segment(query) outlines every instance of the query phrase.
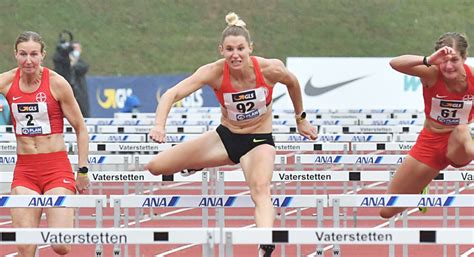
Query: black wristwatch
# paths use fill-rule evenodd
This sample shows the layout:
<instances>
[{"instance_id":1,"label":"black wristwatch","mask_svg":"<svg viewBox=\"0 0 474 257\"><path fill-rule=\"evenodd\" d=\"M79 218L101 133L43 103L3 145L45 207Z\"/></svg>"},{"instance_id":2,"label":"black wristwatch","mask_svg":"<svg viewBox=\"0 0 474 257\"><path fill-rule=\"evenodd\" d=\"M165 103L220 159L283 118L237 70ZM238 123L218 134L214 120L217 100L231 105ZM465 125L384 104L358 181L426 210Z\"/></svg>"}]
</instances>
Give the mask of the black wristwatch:
<instances>
[{"instance_id":1,"label":"black wristwatch","mask_svg":"<svg viewBox=\"0 0 474 257\"><path fill-rule=\"evenodd\" d=\"M84 167L86 166L82 167L79 167L78 172L78 173L83 174L87 174L88 172L88 167Z\"/></svg>"},{"instance_id":2,"label":"black wristwatch","mask_svg":"<svg viewBox=\"0 0 474 257\"><path fill-rule=\"evenodd\" d=\"M295 118L296 118L296 122L298 123L306 119L306 112L303 111L300 115L296 115Z\"/></svg>"}]
</instances>

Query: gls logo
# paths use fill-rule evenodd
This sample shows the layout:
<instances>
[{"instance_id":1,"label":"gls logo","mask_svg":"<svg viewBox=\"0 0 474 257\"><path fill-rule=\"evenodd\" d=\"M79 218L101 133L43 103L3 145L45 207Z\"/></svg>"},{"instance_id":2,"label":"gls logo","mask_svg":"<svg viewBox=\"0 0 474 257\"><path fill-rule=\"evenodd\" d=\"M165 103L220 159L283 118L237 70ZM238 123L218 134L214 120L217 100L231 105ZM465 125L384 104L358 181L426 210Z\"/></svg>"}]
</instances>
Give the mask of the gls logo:
<instances>
[{"instance_id":1,"label":"gls logo","mask_svg":"<svg viewBox=\"0 0 474 257\"><path fill-rule=\"evenodd\" d=\"M103 89L103 95L106 99L102 101L100 89L97 89L96 94L97 101L100 106L105 109L122 109L124 106L125 101L128 96L132 95L133 91L131 88L107 88Z\"/></svg>"},{"instance_id":2,"label":"gls logo","mask_svg":"<svg viewBox=\"0 0 474 257\"><path fill-rule=\"evenodd\" d=\"M18 112L21 113L25 113L38 112L38 104L18 104Z\"/></svg>"},{"instance_id":3,"label":"gls logo","mask_svg":"<svg viewBox=\"0 0 474 257\"><path fill-rule=\"evenodd\" d=\"M463 102L455 101L441 101L440 106L443 107L447 108L462 109L463 107Z\"/></svg>"},{"instance_id":4,"label":"gls logo","mask_svg":"<svg viewBox=\"0 0 474 257\"><path fill-rule=\"evenodd\" d=\"M244 92L236 94L232 94L232 98L233 102L238 102L247 100L251 100L256 99L255 91L250 91L252 92Z\"/></svg>"}]
</instances>

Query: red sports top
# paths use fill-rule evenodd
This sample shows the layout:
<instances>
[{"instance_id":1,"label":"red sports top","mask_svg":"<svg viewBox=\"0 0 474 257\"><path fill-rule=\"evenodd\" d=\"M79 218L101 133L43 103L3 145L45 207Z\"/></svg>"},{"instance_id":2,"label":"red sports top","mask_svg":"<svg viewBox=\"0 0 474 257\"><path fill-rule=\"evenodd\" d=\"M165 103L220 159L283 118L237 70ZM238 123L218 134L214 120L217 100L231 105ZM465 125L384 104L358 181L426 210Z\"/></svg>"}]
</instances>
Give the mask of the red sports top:
<instances>
[{"instance_id":1,"label":"red sports top","mask_svg":"<svg viewBox=\"0 0 474 257\"><path fill-rule=\"evenodd\" d=\"M13 125L14 125L16 136L36 136L63 133L64 121L64 116L58 101L54 99L51 93L49 75L49 70L44 67L40 85L36 91L30 93L22 92L19 85L20 75L20 69L17 70L15 77L9 90L6 96L7 101L10 107Z\"/></svg>"},{"instance_id":2,"label":"red sports top","mask_svg":"<svg viewBox=\"0 0 474 257\"><path fill-rule=\"evenodd\" d=\"M449 92L443 79L440 71L437 82L431 88L423 87L423 93L425 108L425 116L430 119L438 123L445 125L457 125L470 123L474 117L474 108L472 108L474 96L474 78L469 67L464 64L464 69L466 73L467 88L465 92L459 93Z\"/></svg>"},{"instance_id":3,"label":"red sports top","mask_svg":"<svg viewBox=\"0 0 474 257\"><path fill-rule=\"evenodd\" d=\"M224 66L223 77L221 86L219 90L214 90L217 98L221 106L225 106L224 104L224 100L223 93L234 93L238 92L232 87L230 79L229 67L227 63L228 62L224 62ZM272 95L273 87L268 86L265 81L262 74L256 57L250 56L254 66L254 70L256 77L256 88L263 87L265 88L267 93L266 98L266 105L270 104L272 100Z\"/></svg>"}]
</instances>

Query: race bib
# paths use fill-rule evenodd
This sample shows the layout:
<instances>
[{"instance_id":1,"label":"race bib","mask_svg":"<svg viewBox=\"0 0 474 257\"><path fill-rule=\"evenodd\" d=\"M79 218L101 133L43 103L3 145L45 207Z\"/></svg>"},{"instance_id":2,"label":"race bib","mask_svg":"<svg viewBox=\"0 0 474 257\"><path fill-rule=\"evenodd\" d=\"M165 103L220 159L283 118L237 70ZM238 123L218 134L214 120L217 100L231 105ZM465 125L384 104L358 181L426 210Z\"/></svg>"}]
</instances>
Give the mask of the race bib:
<instances>
[{"instance_id":1,"label":"race bib","mask_svg":"<svg viewBox=\"0 0 474 257\"><path fill-rule=\"evenodd\" d=\"M454 125L467 124L469 120L469 116L471 111L472 105L472 101L454 100L446 100L432 97L432 102L430 116L432 119L436 120L441 123L447 125Z\"/></svg>"},{"instance_id":2,"label":"race bib","mask_svg":"<svg viewBox=\"0 0 474 257\"><path fill-rule=\"evenodd\" d=\"M230 120L239 121L249 120L258 117L262 115L267 112L266 99L266 95L264 87L260 87L250 90L233 93L224 93L224 103L227 110L227 115Z\"/></svg>"},{"instance_id":3,"label":"race bib","mask_svg":"<svg viewBox=\"0 0 474 257\"><path fill-rule=\"evenodd\" d=\"M40 135L51 134L51 129L49 117L46 102L33 102L31 103L12 103L12 113L14 118L16 122L16 131L15 131L17 135Z\"/></svg>"}]
</instances>

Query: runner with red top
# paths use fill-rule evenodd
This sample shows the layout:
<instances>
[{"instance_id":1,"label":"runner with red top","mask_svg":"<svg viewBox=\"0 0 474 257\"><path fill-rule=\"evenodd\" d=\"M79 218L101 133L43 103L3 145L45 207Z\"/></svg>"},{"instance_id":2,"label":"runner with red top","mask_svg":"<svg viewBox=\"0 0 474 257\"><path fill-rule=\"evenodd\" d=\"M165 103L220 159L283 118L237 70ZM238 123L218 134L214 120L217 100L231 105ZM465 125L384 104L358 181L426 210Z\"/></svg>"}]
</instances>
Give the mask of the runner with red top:
<instances>
[{"instance_id":1,"label":"runner with red top","mask_svg":"<svg viewBox=\"0 0 474 257\"><path fill-rule=\"evenodd\" d=\"M275 218L275 214L271 201L270 188L275 156L275 149L272 134L272 92L275 84L280 83L286 85L296 114L297 129L300 134L314 140L317 136L316 129L305 119L300 86L295 76L289 72L281 61L276 59L268 59L251 55L253 48L249 33L244 22L234 13L229 13L226 17L228 26L224 29L219 47L220 53L224 58L200 67L196 72L167 91L161 98L156 113L155 126L150 132L150 137L160 143L165 142L166 136L165 126L166 120L173 103L187 96L206 85L210 86L214 90L221 107L222 114L221 123L216 130L207 132L195 139L177 145L159 154L145 166L154 175L169 175L183 170L198 169L228 165L241 164L255 207L255 219L257 227L272 227ZM263 256L270 256L275 246L262 247Z\"/></svg>"},{"instance_id":2,"label":"runner with red top","mask_svg":"<svg viewBox=\"0 0 474 257\"><path fill-rule=\"evenodd\" d=\"M17 146L17 159L11 189L11 195L73 195L77 191L82 192L89 186L87 171L88 141L88 132L78 105L73 95L71 87L63 77L41 65L46 53L44 44L40 35L35 32L27 31L19 35L15 44L15 57L19 66L0 75L0 94L5 95L11 111L12 120L15 130ZM77 138L80 171L75 179L67 153L63 136L64 118L74 127ZM39 226L42 212L42 208L11 208L13 226L17 228L34 228ZM48 227L73 227L74 215L74 210L69 208L45 208ZM35 256L36 245L18 245L20 256L26 257ZM53 250L60 255L68 254L72 248L68 245L52 245Z\"/></svg>"},{"instance_id":3,"label":"runner with red top","mask_svg":"<svg viewBox=\"0 0 474 257\"><path fill-rule=\"evenodd\" d=\"M468 124L472 122L474 115L473 103L474 95L474 85L473 68L465 63L467 56L468 42L465 35L455 32L449 32L442 35L435 44L435 52L428 56L404 55L392 59L390 63L393 69L405 74L419 77L423 86L423 96L425 108L425 119L424 127L417 139L417 141L397 170L387 190L387 194L414 194L428 191L424 190L438 173L449 165L457 168L465 166L474 159L474 145ZM384 208L379 212L382 217L389 218L405 209L401 208ZM423 208L421 212L427 212Z\"/></svg>"}]
</instances>

